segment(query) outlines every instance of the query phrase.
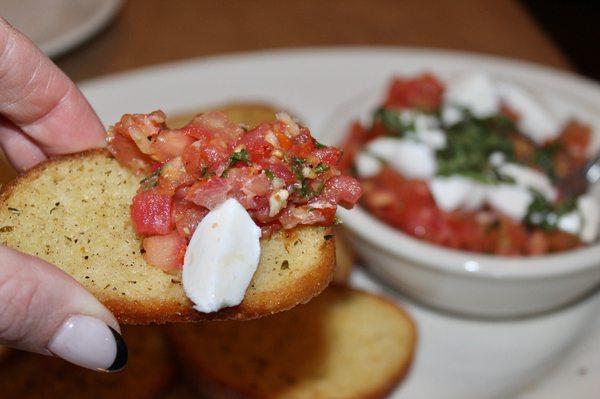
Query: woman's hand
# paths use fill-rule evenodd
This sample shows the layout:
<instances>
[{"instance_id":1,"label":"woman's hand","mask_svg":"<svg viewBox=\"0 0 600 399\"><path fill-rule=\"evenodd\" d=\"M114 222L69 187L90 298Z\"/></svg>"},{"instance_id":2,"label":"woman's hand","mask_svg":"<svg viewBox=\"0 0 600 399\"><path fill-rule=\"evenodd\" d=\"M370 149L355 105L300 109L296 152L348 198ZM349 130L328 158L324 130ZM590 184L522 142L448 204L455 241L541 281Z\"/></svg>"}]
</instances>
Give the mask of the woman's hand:
<instances>
[{"instance_id":1,"label":"woman's hand","mask_svg":"<svg viewBox=\"0 0 600 399\"><path fill-rule=\"evenodd\" d=\"M108 310L71 277L56 267L39 259L0 245L0 343L20 349L57 356L81 366L97 370L114 371L122 369L127 360L127 351L116 320ZM11 163L18 171L25 171L53 155L72 153L103 146L105 134L102 124L74 83L61 71L27 38L0 18L0 145Z\"/></svg>"}]
</instances>

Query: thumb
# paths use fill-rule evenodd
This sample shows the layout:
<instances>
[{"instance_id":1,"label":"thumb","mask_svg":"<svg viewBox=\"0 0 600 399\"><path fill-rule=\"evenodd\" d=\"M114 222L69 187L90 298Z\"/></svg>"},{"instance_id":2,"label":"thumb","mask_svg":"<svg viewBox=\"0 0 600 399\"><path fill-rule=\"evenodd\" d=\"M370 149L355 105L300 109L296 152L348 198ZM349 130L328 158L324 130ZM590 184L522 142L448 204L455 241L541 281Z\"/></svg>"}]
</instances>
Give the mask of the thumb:
<instances>
[{"instance_id":1,"label":"thumb","mask_svg":"<svg viewBox=\"0 0 600 399\"><path fill-rule=\"evenodd\" d=\"M110 311L71 277L56 267L42 260L0 245L0 343L19 349L40 353L55 355L80 366L101 371L116 371L122 369L127 361L127 348L120 334L118 323Z\"/></svg>"}]
</instances>

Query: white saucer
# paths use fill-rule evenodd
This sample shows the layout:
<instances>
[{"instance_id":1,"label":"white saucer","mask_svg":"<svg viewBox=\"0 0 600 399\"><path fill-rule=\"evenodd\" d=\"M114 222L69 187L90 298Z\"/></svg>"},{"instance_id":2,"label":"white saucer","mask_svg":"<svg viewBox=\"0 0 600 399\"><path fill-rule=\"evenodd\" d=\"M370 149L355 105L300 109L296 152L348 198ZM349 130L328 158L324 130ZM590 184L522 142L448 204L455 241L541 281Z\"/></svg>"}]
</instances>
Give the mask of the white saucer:
<instances>
[{"instance_id":1,"label":"white saucer","mask_svg":"<svg viewBox=\"0 0 600 399\"><path fill-rule=\"evenodd\" d=\"M82 85L83 90L106 125L116 122L123 113L146 112L160 108L168 112L180 113L234 100L261 100L278 105L297 115L311 127L316 136L327 142L327 132L318 130L346 100L386 82L393 73L411 74L425 69L445 73L468 70L485 70L495 75L524 80L541 89L547 87L556 92L562 92L598 109L600 105L600 89L597 84L574 75L522 62L459 53L388 48L323 48L316 50L303 50L257 53L195 60L160 66L96 80ZM405 399L518 397L524 399L599 398L600 387L600 295L596 295L563 310L532 318L504 321L492 321L467 319L437 312L407 301L359 271L353 277L354 284L389 294L407 307L418 324L420 339L415 362L409 375L392 396Z\"/></svg>"},{"instance_id":2,"label":"white saucer","mask_svg":"<svg viewBox=\"0 0 600 399\"><path fill-rule=\"evenodd\" d=\"M0 5L0 15L30 38L49 56L53 57L63 53L87 39L96 33L109 22L120 8L122 0L1 0Z\"/></svg>"}]
</instances>

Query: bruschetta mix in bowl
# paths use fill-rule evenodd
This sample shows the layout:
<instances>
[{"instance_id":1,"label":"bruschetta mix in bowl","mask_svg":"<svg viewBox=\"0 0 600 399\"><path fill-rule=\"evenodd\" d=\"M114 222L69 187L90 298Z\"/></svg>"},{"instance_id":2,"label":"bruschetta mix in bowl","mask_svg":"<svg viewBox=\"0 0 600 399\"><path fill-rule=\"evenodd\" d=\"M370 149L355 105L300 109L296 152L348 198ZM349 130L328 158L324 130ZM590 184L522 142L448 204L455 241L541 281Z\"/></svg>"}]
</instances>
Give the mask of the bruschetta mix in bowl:
<instances>
[{"instance_id":1,"label":"bruschetta mix in bowl","mask_svg":"<svg viewBox=\"0 0 600 399\"><path fill-rule=\"evenodd\" d=\"M491 316L523 314L552 308L580 295L600 280L600 273L593 260L584 256L586 252L600 252L596 243L600 218L600 204L591 191L574 198L559 192L556 182L585 165L594 150L595 133L589 121L567 114L560 101L550 101L519 84L478 73L455 74L444 79L431 73L418 75L394 77L384 91L353 101L336 115L337 140L345 151L340 167L359 179L364 190L360 209L342 214L360 255L370 266L407 292L430 304L455 311ZM595 275L584 278L583 268ZM563 281L567 275L576 282ZM552 288L549 279L558 284Z\"/></svg>"}]
</instances>

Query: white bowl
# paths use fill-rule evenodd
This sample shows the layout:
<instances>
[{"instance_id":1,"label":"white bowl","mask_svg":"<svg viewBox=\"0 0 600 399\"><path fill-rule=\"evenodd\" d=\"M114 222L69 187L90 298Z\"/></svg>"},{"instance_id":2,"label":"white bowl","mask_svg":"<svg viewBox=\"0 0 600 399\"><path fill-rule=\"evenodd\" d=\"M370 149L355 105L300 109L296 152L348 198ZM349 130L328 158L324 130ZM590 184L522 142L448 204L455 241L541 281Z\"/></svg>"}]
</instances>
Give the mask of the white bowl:
<instances>
[{"instance_id":1,"label":"white bowl","mask_svg":"<svg viewBox=\"0 0 600 399\"><path fill-rule=\"evenodd\" d=\"M496 317L524 316L557 308L576 300L597 287L600 282L600 244L595 244L584 248L551 255L530 257L504 257L454 250L414 238L382 222L360 207L350 210L341 210L340 215L346 227L348 238L367 267L389 284L412 298L439 309L473 316ZM382 98L384 88L377 88L353 99L334 113L322 131L328 143L340 143L347 131L349 124L356 119L368 121L371 112ZM589 107L576 98L550 91L549 87L539 88L530 87L524 82L502 76L504 81L511 81L527 88L555 112L562 116L573 115L593 125L595 135L592 145L592 152L598 148L598 136L600 125Z\"/></svg>"}]
</instances>

